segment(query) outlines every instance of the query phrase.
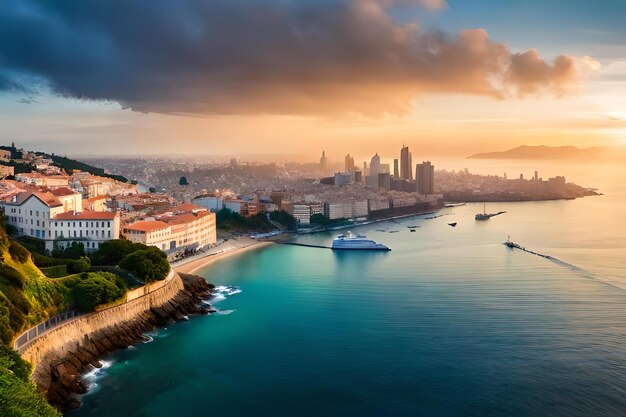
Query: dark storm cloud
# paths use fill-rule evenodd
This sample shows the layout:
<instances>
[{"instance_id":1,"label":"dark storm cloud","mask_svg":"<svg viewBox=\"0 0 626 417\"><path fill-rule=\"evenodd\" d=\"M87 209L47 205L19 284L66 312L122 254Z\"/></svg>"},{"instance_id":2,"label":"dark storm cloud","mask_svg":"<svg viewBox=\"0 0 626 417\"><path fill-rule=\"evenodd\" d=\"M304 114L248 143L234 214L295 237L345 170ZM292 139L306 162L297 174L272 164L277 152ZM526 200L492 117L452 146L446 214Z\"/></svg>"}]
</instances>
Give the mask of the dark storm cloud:
<instances>
[{"instance_id":1,"label":"dark storm cloud","mask_svg":"<svg viewBox=\"0 0 626 417\"><path fill-rule=\"evenodd\" d=\"M452 34L421 31L416 24L400 24L392 19L390 11L394 4L411 2L435 9L446 5L440 0L282 0L136 0L52 1L18 0L5 2L0 10L0 87L11 83L1 74L23 74L29 77L43 77L58 94L93 100L113 100L138 111L170 113L279 113L284 114L354 112L369 114L405 111L412 96L427 92L465 93L506 97L547 91L559 93L577 80L578 71L574 57L560 56L552 63L544 61L535 50L515 55L504 44L492 41L482 29Z\"/></svg>"}]
</instances>

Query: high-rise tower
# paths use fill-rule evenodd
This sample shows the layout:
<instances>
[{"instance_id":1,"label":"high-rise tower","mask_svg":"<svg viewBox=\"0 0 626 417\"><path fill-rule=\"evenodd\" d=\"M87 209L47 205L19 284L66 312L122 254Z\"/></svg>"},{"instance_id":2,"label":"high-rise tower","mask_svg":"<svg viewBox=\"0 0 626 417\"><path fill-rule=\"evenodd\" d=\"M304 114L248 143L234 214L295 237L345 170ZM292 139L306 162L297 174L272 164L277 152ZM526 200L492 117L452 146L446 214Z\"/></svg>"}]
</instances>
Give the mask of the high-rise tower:
<instances>
[{"instance_id":1,"label":"high-rise tower","mask_svg":"<svg viewBox=\"0 0 626 417\"><path fill-rule=\"evenodd\" d=\"M413 180L412 169L412 156L409 150L408 146L404 146L401 150L400 167L400 178L406 180Z\"/></svg>"},{"instance_id":2,"label":"high-rise tower","mask_svg":"<svg viewBox=\"0 0 626 417\"><path fill-rule=\"evenodd\" d=\"M430 161L426 161L421 164L416 165L416 177L417 192L426 195L434 193L434 167Z\"/></svg>"}]
</instances>

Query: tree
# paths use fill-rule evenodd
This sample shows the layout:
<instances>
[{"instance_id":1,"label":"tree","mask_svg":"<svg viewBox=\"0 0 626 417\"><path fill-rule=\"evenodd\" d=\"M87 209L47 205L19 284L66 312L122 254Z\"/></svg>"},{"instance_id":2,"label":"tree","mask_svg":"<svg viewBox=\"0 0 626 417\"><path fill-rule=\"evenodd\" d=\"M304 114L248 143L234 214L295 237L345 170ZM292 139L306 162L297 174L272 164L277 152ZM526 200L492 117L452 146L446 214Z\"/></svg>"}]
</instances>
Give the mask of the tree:
<instances>
[{"instance_id":1,"label":"tree","mask_svg":"<svg viewBox=\"0 0 626 417\"><path fill-rule=\"evenodd\" d=\"M179 181L179 185L184 186L189 185L189 184L186 177L185 176L181 176L183 177L180 177Z\"/></svg>"},{"instance_id":2,"label":"tree","mask_svg":"<svg viewBox=\"0 0 626 417\"><path fill-rule=\"evenodd\" d=\"M311 224L315 224L323 226L327 226L330 222L330 219L322 214L318 213L316 213L311 216L310 220Z\"/></svg>"},{"instance_id":3,"label":"tree","mask_svg":"<svg viewBox=\"0 0 626 417\"><path fill-rule=\"evenodd\" d=\"M170 271L170 265L164 252L155 247L149 247L148 249L136 251L125 257L119 264L120 267L134 274L137 278L144 279L146 282L160 280L164 279Z\"/></svg>"},{"instance_id":4,"label":"tree","mask_svg":"<svg viewBox=\"0 0 626 417\"><path fill-rule=\"evenodd\" d=\"M95 265L116 265L123 259L130 254L139 250L143 250L148 249L148 246L140 243L136 243L126 240L117 239L108 241L102 243L97 251L90 256Z\"/></svg>"},{"instance_id":5,"label":"tree","mask_svg":"<svg viewBox=\"0 0 626 417\"><path fill-rule=\"evenodd\" d=\"M71 288L71 296L73 304L81 311L89 312L94 310L96 306L117 300L125 294L126 287L123 281L117 275L106 272L92 272L82 274L79 281Z\"/></svg>"},{"instance_id":6,"label":"tree","mask_svg":"<svg viewBox=\"0 0 626 417\"><path fill-rule=\"evenodd\" d=\"M84 244L80 242L72 242L66 247L59 247L56 241L52 252L52 256L56 258L75 259L79 259L85 256Z\"/></svg>"}]
</instances>

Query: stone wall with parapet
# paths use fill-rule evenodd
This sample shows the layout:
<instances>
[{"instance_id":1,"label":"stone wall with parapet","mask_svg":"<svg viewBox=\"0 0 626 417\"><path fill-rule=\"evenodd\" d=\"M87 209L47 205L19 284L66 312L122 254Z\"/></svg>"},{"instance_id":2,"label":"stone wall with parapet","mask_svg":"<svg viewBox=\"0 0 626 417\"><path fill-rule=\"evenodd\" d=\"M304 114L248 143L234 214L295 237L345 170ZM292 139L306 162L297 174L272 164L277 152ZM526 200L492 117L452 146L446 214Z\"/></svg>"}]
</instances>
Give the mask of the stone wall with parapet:
<instances>
[{"instance_id":1,"label":"stone wall with parapet","mask_svg":"<svg viewBox=\"0 0 626 417\"><path fill-rule=\"evenodd\" d=\"M143 294L137 294L125 303L79 317L45 333L33 341L20 353L23 358L32 364L35 369L42 361L61 358L74 351L79 347L89 342L90 336L107 329L133 320L151 309L160 307L169 302L184 289L184 285L178 273L174 272L174 276L170 280L159 282L155 287L142 289Z\"/></svg>"}]
</instances>

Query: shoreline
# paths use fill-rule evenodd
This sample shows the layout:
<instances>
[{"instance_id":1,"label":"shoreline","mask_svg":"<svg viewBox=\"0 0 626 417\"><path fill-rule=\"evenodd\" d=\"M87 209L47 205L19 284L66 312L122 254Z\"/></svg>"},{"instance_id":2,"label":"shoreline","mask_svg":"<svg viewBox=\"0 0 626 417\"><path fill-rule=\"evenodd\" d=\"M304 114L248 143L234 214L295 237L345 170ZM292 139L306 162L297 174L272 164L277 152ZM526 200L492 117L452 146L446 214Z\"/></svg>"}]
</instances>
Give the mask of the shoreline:
<instances>
[{"instance_id":1,"label":"shoreline","mask_svg":"<svg viewBox=\"0 0 626 417\"><path fill-rule=\"evenodd\" d=\"M200 269L207 266L216 261L222 259L238 254L244 253L252 250L271 245L274 242L268 241L258 241L247 238L243 239L239 238L234 238L230 240L237 242L236 246L206 254L199 258L190 260L180 265L172 265L172 269L179 273L190 274L195 274ZM212 249L218 249L222 246L232 242L229 241L217 246Z\"/></svg>"}]
</instances>

